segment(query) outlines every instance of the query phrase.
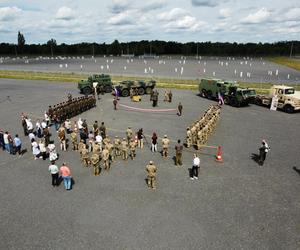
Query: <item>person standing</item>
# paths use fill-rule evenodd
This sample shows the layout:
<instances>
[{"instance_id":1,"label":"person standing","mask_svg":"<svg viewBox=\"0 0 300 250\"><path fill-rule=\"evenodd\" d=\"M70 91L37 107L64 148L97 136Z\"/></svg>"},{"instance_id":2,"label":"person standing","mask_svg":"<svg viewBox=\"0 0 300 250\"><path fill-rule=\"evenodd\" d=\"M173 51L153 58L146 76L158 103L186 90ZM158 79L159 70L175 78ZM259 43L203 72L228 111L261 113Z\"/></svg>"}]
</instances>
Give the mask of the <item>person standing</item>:
<instances>
[{"instance_id":1,"label":"person standing","mask_svg":"<svg viewBox=\"0 0 300 250\"><path fill-rule=\"evenodd\" d=\"M91 157L91 164L93 168L94 175L97 176L100 174L100 167L99 165L100 161L100 157L98 153L93 153Z\"/></svg>"},{"instance_id":2,"label":"person standing","mask_svg":"<svg viewBox=\"0 0 300 250\"><path fill-rule=\"evenodd\" d=\"M9 136L8 131L6 131L3 136L3 139L6 152L10 153L9 146L9 137L8 139Z\"/></svg>"},{"instance_id":3,"label":"person standing","mask_svg":"<svg viewBox=\"0 0 300 250\"><path fill-rule=\"evenodd\" d=\"M100 99L98 94L97 85L98 87L98 82L93 82L94 93L95 99L97 95L97 99L99 100Z\"/></svg>"},{"instance_id":4,"label":"person standing","mask_svg":"<svg viewBox=\"0 0 300 250\"><path fill-rule=\"evenodd\" d=\"M164 158L167 158L168 156L168 152L170 141L167 136L168 135L164 135L164 138L162 140L162 145L163 149L162 154Z\"/></svg>"},{"instance_id":5,"label":"person standing","mask_svg":"<svg viewBox=\"0 0 300 250\"><path fill-rule=\"evenodd\" d=\"M113 101L114 109L115 110L117 110L117 104L118 102L116 96Z\"/></svg>"},{"instance_id":6,"label":"person standing","mask_svg":"<svg viewBox=\"0 0 300 250\"><path fill-rule=\"evenodd\" d=\"M152 140L151 151L153 152L157 152L157 140L158 138L155 132L154 132L152 136Z\"/></svg>"},{"instance_id":7,"label":"person standing","mask_svg":"<svg viewBox=\"0 0 300 250\"><path fill-rule=\"evenodd\" d=\"M4 136L3 130L0 129L0 146L4 152L5 149Z\"/></svg>"},{"instance_id":8,"label":"person standing","mask_svg":"<svg viewBox=\"0 0 300 250\"><path fill-rule=\"evenodd\" d=\"M170 89L169 91L168 96L168 100L171 104L173 95Z\"/></svg>"},{"instance_id":9,"label":"person standing","mask_svg":"<svg viewBox=\"0 0 300 250\"><path fill-rule=\"evenodd\" d=\"M128 158L128 143L124 137L121 143L122 158L123 160L127 160Z\"/></svg>"},{"instance_id":10,"label":"person standing","mask_svg":"<svg viewBox=\"0 0 300 250\"><path fill-rule=\"evenodd\" d=\"M57 166L56 164L55 166L55 161L51 161L51 165L49 166L48 170L51 174L52 180L52 186L54 187L59 185L59 170Z\"/></svg>"},{"instance_id":11,"label":"person standing","mask_svg":"<svg viewBox=\"0 0 300 250\"><path fill-rule=\"evenodd\" d=\"M43 137L39 142L39 147L41 155L43 158L43 160L46 160L47 156L47 150L45 144L45 140Z\"/></svg>"},{"instance_id":12,"label":"person standing","mask_svg":"<svg viewBox=\"0 0 300 250\"><path fill-rule=\"evenodd\" d=\"M109 154L109 150L105 147L102 152L102 156L104 168L107 172L110 168Z\"/></svg>"},{"instance_id":13,"label":"person standing","mask_svg":"<svg viewBox=\"0 0 300 250\"><path fill-rule=\"evenodd\" d=\"M65 130L64 126L61 126L58 131L58 135L60 142L60 147L62 151L66 151L66 137Z\"/></svg>"},{"instance_id":14,"label":"person standing","mask_svg":"<svg viewBox=\"0 0 300 250\"><path fill-rule=\"evenodd\" d=\"M99 130L102 137L104 140L106 137L106 128L104 122L102 122L100 127Z\"/></svg>"},{"instance_id":15,"label":"person standing","mask_svg":"<svg viewBox=\"0 0 300 250\"><path fill-rule=\"evenodd\" d=\"M198 154L194 154L193 164L192 166L191 175L190 179L193 180L197 180L198 178L198 171L200 167L200 158L196 155Z\"/></svg>"},{"instance_id":16,"label":"person standing","mask_svg":"<svg viewBox=\"0 0 300 250\"><path fill-rule=\"evenodd\" d=\"M41 157L41 155L38 144L35 140L36 139L33 139L31 140L32 152L34 156L34 160L36 160Z\"/></svg>"},{"instance_id":17,"label":"person standing","mask_svg":"<svg viewBox=\"0 0 300 250\"><path fill-rule=\"evenodd\" d=\"M60 173L63 179L65 188L66 190L70 190L71 188L71 181L72 177L71 176L71 172L69 168L66 164L67 163L63 163L63 164L60 168Z\"/></svg>"},{"instance_id":18,"label":"person standing","mask_svg":"<svg viewBox=\"0 0 300 250\"><path fill-rule=\"evenodd\" d=\"M39 120L37 120L36 123L35 128L36 134L38 138L42 138L42 129L41 124Z\"/></svg>"},{"instance_id":19,"label":"person standing","mask_svg":"<svg viewBox=\"0 0 300 250\"><path fill-rule=\"evenodd\" d=\"M144 136L143 133L143 129L142 128L140 129L139 130L137 134L138 140L138 147L142 149L143 147L143 140Z\"/></svg>"},{"instance_id":20,"label":"person standing","mask_svg":"<svg viewBox=\"0 0 300 250\"><path fill-rule=\"evenodd\" d=\"M176 157L175 160L175 165L178 166L178 165L182 166L182 159L183 145L181 144L181 140L176 141L179 143L175 146Z\"/></svg>"},{"instance_id":21,"label":"person standing","mask_svg":"<svg viewBox=\"0 0 300 250\"><path fill-rule=\"evenodd\" d=\"M22 142L20 138L19 138L18 134L16 134L14 140L15 152L18 153L19 156L22 156L22 150L21 152Z\"/></svg>"},{"instance_id":22,"label":"person standing","mask_svg":"<svg viewBox=\"0 0 300 250\"><path fill-rule=\"evenodd\" d=\"M181 103L182 102L179 102L178 107L178 116L181 116L182 114L183 107Z\"/></svg>"},{"instance_id":23,"label":"person standing","mask_svg":"<svg viewBox=\"0 0 300 250\"><path fill-rule=\"evenodd\" d=\"M147 183L149 188L156 189L156 177L157 167L154 165L153 161L150 161L148 165L146 166L147 178Z\"/></svg>"},{"instance_id":24,"label":"person standing","mask_svg":"<svg viewBox=\"0 0 300 250\"><path fill-rule=\"evenodd\" d=\"M127 144L128 143L129 144L131 140L133 135L133 131L132 131L131 127L128 127L126 131Z\"/></svg>"},{"instance_id":25,"label":"person standing","mask_svg":"<svg viewBox=\"0 0 300 250\"><path fill-rule=\"evenodd\" d=\"M262 166L263 165L266 158L267 153L269 152L270 148L267 143L266 140L262 140L262 144L260 148L259 149L259 164Z\"/></svg>"}]
</instances>

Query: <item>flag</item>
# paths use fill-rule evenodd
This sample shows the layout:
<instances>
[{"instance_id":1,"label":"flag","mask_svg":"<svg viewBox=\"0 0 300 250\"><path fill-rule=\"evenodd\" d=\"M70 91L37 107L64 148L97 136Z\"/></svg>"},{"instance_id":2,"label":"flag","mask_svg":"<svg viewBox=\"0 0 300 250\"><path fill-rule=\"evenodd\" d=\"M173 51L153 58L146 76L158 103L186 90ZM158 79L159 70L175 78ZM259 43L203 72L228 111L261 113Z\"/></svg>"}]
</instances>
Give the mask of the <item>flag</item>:
<instances>
[{"instance_id":1,"label":"flag","mask_svg":"<svg viewBox=\"0 0 300 250\"><path fill-rule=\"evenodd\" d=\"M224 105L224 100L221 94L220 93L219 91L218 93L218 97L219 103L220 105Z\"/></svg>"},{"instance_id":2,"label":"flag","mask_svg":"<svg viewBox=\"0 0 300 250\"><path fill-rule=\"evenodd\" d=\"M114 87L115 95L117 98L119 97L118 92L119 91L115 88L117 87Z\"/></svg>"}]
</instances>

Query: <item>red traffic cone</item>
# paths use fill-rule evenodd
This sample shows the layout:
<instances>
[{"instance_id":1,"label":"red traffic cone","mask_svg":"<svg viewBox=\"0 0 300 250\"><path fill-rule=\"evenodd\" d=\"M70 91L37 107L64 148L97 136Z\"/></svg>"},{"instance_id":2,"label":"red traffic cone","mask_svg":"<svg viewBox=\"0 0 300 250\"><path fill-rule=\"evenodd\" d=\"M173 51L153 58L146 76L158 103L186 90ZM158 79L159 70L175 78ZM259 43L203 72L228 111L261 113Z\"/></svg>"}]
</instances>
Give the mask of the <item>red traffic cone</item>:
<instances>
[{"instance_id":1,"label":"red traffic cone","mask_svg":"<svg viewBox=\"0 0 300 250\"><path fill-rule=\"evenodd\" d=\"M216 159L214 159L218 162L223 162L222 157L222 155L221 146L218 146L218 151L217 152Z\"/></svg>"}]
</instances>

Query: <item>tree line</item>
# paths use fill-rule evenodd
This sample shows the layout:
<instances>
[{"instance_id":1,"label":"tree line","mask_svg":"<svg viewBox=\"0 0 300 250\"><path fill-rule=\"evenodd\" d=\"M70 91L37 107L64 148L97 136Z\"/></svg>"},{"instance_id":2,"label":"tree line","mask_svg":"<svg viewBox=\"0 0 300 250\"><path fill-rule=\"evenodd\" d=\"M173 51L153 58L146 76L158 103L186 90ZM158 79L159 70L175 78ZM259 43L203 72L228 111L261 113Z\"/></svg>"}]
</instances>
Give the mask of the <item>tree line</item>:
<instances>
[{"instance_id":1,"label":"tree line","mask_svg":"<svg viewBox=\"0 0 300 250\"><path fill-rule=\"evenodd\" d=\"M0 43L0 55L5 56L20 56L37 55L50 56L85 55L91 55L95 56L100 55L128 55L128 54L137 56L142 55L181 55L192 56L199 55L207 56L211 55L216 56L287 56L300 54L300 41L283 41L272 43L255 43L203 42L193 42L183 43L172 41L161 41L157 40L153 41L144 40L140 41L135 41L124 43L117 40L113 41L111 44L103 43L99 43L57 44L56 39L51 39L44 44L26 44L24 35L19 30L17 44L5 43Z\"/></svg>"}]
</instances>

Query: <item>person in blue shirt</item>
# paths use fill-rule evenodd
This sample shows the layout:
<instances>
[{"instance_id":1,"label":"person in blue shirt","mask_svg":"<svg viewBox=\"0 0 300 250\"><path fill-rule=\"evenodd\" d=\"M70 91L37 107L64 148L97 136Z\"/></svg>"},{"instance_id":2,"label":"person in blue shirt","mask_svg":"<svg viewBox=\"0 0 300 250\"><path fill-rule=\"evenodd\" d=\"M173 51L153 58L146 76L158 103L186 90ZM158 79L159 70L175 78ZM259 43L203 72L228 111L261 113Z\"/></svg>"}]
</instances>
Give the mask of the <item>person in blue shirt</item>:
<instances>
[{"instance_id":1,"label":"person in blue shirt","mask_svg":"<svg viewBox=\"0 0 300 250\"><path fill-rule=\"evenodd\" d=\"M21 152L22 142L20 138L19 138L18 134L16 134L14 140L15 152L18 153L19 156L22 156L22 150Z\"/></svg>"}]
</instances>

